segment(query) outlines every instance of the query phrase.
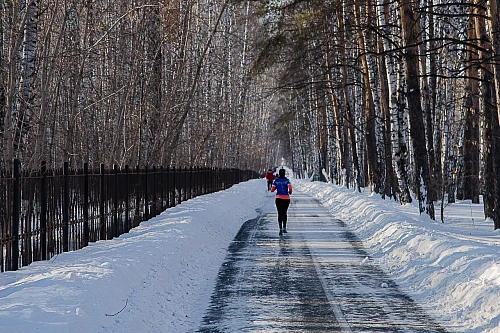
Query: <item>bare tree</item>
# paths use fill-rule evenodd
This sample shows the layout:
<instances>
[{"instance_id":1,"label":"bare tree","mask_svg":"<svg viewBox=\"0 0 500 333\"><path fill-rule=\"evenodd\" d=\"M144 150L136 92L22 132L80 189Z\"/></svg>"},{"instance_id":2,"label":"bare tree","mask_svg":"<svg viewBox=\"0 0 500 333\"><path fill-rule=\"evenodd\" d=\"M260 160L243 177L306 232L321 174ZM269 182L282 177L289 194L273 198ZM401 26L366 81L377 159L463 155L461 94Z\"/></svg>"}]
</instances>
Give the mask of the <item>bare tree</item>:
<instances>
[{"instance_id":1,"label":"bare tree","mask_svg":"<svg viewBox=\"0 0 500 333\"><path fill-rule=\"evenodd\" d=\"M415 171L414 190L418 198L420 212L426 212L430 217L434 219L434 203L427 190L430 179L429 169L425 137L425 131L422 114L419 74L418 49L417 38L420 32L418 28L420 26L413 7L413 3L409 1L403 0L400 7L401 15L401 20L405 49L404 54L406 74L407 90L407 96L410 120L412 142L414 151L415 161L414 173Z\"/></svg>"},{"instance_id":2,"label":"bare tree","mask_svg":"<svg viewBox=\"0 0 500 333\"><path fill-rule=\"evenodd\" d=\"M478 62L476 47L470 45L467 49L466 91L465 102L465 114L464 133L463 154L464 160L463 175L461 179L461 184L458 199L470 199L474 203L479 203L479 106L479 82L477 62ZM475 18L470 15L468 29L468 40L473 41L477 40L475 25Z\"/></svg>"}]
</instances>

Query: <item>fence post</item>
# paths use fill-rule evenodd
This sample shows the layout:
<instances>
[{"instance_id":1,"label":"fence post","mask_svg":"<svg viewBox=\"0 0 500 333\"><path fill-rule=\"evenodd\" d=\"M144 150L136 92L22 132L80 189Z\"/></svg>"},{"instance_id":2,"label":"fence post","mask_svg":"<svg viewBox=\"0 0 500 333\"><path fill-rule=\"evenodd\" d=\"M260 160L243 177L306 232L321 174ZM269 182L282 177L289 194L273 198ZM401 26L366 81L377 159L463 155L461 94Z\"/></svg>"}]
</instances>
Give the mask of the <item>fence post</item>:
<instances>
[{"instance_id":1,"label":"fence post","mask_svg":"<svg viewBox=\"0 0 500 333\"><path fill-rule=\"evenodd\" d=\"M135 175L136 179L135 200L135 212L134 216L133 227L135 227L139 224L136 222L140 220L141 203L140 201L141 199L142 185L142 181L140 177L140 170L139 165L136 165L136 170Z\"/></svg>"},{"instance_id":2,"label":"fence post","mask_svg":"<svg viewBox=\"0 0 500 333\"><path fill-rule=\"evenodd\" d=\"M208 171L208 186L207 193L212 193L212 189L214 185L215 182L214 177L214 173L215 168L213 167L211 167Z\"/></svg>"},{"instance_id":3,"label":"fence post","mask_svg":"<svg viewBox=\"0 0 500 333\"><path fill-rule=\"evenodd\" d=\"M176 170L175 166L172 168L173 172L173 182L172 186L173 190L173 202L172 207L175 207L177 203L176 200Z\"/></svg>"},{"instance_id":4,"label":"fence post","mask_svg":"<svg viewBox=\"0 0 500 333\"><path fill-rule=\"evenodd\" d=\"M187 196L188 178L187 166L185 166L184 169L184 200L185 201L187 200Z\"/></svg>"},{"instance_id":5,"label":"fence post","mask_svg":"<svg viewBox=\"0 0 500 333\"><path fill-rule=\"evenodd\" d=\"M214 191L213 192L215 181L215 167L211 167L209 173L209 184L208 193L213 193Z\"/></svg>"},{"instance_id":6,"label":"fence post","mask_svg":"<svg viewBox=\"0 0 500 333\"><path fill-rule=\"evenodd\" d=\"M196 165L194 168L194 197L197 197L199 194L199 190L198 192L199 186L198 168Z\"/></svg>"},{"instance_id":7,"label":"fence post","mask_svg":"<svg viewBox=\"0 0 500 333\"><path fill-rule=\"evenodd\" d=\"M63 225L62 223L63 231L62 229L63 235L63 252L69 251L69 163L64 161L63 176L63 182L64 186L63 193Z\"/></svg>"},{"instance_id":8,"label":"fence post","mask_svg":"<svg viewBox=\"0 0 500 333\"><path fill-rule=\"evenodd\" d=\"M201 191L201 195L203 195L206 193L208 184L208 167L203 167L202 169L201 178L202 176L201 182L202 186Z\"/></svg>"},{"instance_id":9,"label":"fence post","mask_svg":"<svg viewBox=\"0 0 500 333\"><path fill-rule=\"evenodd\" d=\"M127 232L129 232L131 228L129 214L129 199L130 191L129 166L127 165L125 166L126 178L126 188L125 207L125 224Z\"/></svg>"},{"instance_id":10,"label":"fence post","mask_svg":"<svg viewBox=\"0 0 500 333\"><path fill-rule=\"evenodd\" d=\"M106 240L105 214L105 189L106 191L105 184L105 168L104 164L100 164L100 204L99 202L100 209L99 207L100 213L100 224L99 228L100 234L100 240Z\"/></svg>"},{"instance_id":11,"label":"fence post","mask_svg":"<svg viewBox=\"0 0 500 333\"><path fill-rule=\"evenodd\" d=\"M202 188L202 184L203 176L202 178L203 173L202 172L203 168L201 167L196 167L196 180L197 184L196 189L196 196L202 195L201 194Z\"/></svg>"},{"instance_id":12,"label":"fence post","mask_svg":"<svg viewBox=\"0 0 500 333\"><path fill-rule=\"evenodd\" d=\"M177 174L178 176L178 204L182 203L182 185L183 187L182 180L182 168L180 167L179 166Z\"/></svg>"},{"instance_id":13,"label":"fence post","mask_svg":"<svg viewBox=\"0 0 500 333\"><path fill-rule=\"evenodd\" d=\"M202 194L206 194L208 191L209 173L209 168L207 167L205 167L203 171L203 180L204 188L202 190Z\"/></svg>"},{"instance_id":14,"label":"fence post","mask_svg":"<svg viewBox=\"0 0 500 333\"><path fill-rule=\"evenodd\" d=\"M119 235L119 225L118 220L119 222L118 215L119 210L118 207L118 165L115 164L113 168L114 174L114 204L113 202L114 208L114 212L113 217L114 221L114 225L113 229L114 237L118 237Z\"/></svg>"},{"instance_id":15,"label":"fence post","mask_svg":"<svg viewBox=\"0 0 500 333\"><path fill-rule=\"evenodd\" d=\"M145 178L144 193L145 200L144 205L144 216L143 221L147 221L149 218L149 207L148 188L148 168L149 167L145 166L145 172L144 180Z\"/></svg>"},{"instance_id":16,"label":"fence post","mask_svg":"<svg viewBox=\"0 0 500 333\"><path fill-rule=\"evenodd\" d=\"M218 181L217 176L218 170L215 166L213 169L213 183L212 188L210 192L211 193L213 193L217 191L218 189Z\"/></svg>"},{"instance_id":17,"label":"fence post","mask_svg":"<svg viewBox=\"0 0 500 333\"><path fill-rule=\"evenodd\" d=\"M216 186L214 190L214 192L217 192L221 190L222 189L223 175L224 177L223 170L224 169L218 168L214 169L216 170L215 177L216 175Z\"/></svg>"},{"instance_id":18,"label":"fence post","mask_svg":"<svg viewBox=\"0 0 500 333\"><path fill-rule=\"evenodd\" d=\"M191 166L189 170L189 198L187 199L191 199L193 195L192 193L193 191L192 186L193 188L193 167Z\"/></svg>"},{"instance_id":19,"label":"fence post","mask_svg":"<svg viewBox=\"0 0 500 333\"><path fill-rule=\"evenodd\" d=\"M153 166L152 171L153 184L152 193L152 208L150 214L151 217L153 217L157 215L157 211L156 207L157 203L156 190L156 168L157 167Z\"/></svg>"},{"instance_id":20,"label":"fence post","mask_svg":"<svg viewBox=\"0 0 500 333\"><path fill-rule=\"evenodd\" d=\"M41 210L40 215L41 213L40 220L40 238L41 256L41 260L47 260L47 181L46 174L47 170L46 161L42 161L41 166L42 177L41 180Z\"/></svg>"},{"instance_id":21,"label":"fence post","mask_svg":"<svg viewBox=\"0 0 500 333\"><path fill-rule=\"evenodd\" d=\"M13 271L18 270L19 266L18 262L19 258L19 233L20 211L20 164L19 160L15 159L14 162L14 178L12 214L12 242L11 249L12 257L11 267Z\"/></svg>"},{"instance_id":22,"label":"fence post","mask_svg":"<svg viewBox=\"0 0 500 333\"><path fill-rule=\"evenodd\" d=\"M89 174L88 163L84 163L84 190L83 213L83 245L84 247L88 246L89 241L90 237L89 224Z\"/></svg>"},{"instance_id":23,"label":"fence post","mask_svg":"<svg viewBox=\"0 0 500 333\"><path fill-rule=\"evenodd\" d=\"M195 167L195 172L196 190L196 194L194 195L199 196L200 194L201 182L200 171L200 167L196 166L198 167Z\"/></svg>"},{"instance_id":24,"label":"fence post","mask_svg":"<svg viewBox=\"0 0 500 333\"><path fill-rule=\"evenodd\" d=\"M201 167L199 171L200 171L199 179L200 181L200 190L199 195L203 195L206 187L206 167Z\"/></svg>"},{"instance_id":25,"label":"fence post","mask_svg":"<svg viewBox=\"0 0 500 333\"><path fill-rule=\"evenodd\" d=\"M166 208L170 208L171 206L171 198L170 181L170 169L168 166L166 169L166 201L167 205Z\"/></svg>"},{"instance_id":26,"label":"fence post","mask_svg":"<svg viewBox=\"0 0 500 333\"><path fill-rule=\"evenodd\" d=\"M216 167L214 170L215 170L214 175L214 181L215 185L213 190L212 193L219 191L220 191L222 185L221 176L221 169L220 169Z\"/></svg>"},{"instance_id":27,"label":"fence post","mask_svg":"<svg viewBox=\"0 0 500 333\"><path fill-rule=\"evenodd\" d=\"M160 179L161 197L161 205L160 212L162 212L165 210L164 203L164 170L163 166L160 166Z\"/></svg>"}]
</instances>

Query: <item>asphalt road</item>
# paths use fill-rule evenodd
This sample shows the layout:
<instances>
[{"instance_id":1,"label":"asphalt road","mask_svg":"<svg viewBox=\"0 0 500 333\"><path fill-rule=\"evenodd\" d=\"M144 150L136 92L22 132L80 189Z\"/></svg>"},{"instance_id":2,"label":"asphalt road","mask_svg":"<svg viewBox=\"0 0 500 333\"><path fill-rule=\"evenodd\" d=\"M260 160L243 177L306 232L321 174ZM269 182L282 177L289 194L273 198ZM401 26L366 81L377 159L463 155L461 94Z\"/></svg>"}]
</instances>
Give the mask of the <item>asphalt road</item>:
<instances>
[{"instance_id":1,"label":"asphalt road","mask_svg":"<svg viewBox=\"0 0 500 333\"><path fill-rule=\"evenodd\" d=\"M211 301L198 332L394 332L446 332L405 294L396 285L367 255L361 243L342 221L335 218L319 202L299 193L294 193L289 211L288 234L278 235L277 215L273 213L245 222L228 250L226 260L221 268Z\"/></svg>"}]
</instances>

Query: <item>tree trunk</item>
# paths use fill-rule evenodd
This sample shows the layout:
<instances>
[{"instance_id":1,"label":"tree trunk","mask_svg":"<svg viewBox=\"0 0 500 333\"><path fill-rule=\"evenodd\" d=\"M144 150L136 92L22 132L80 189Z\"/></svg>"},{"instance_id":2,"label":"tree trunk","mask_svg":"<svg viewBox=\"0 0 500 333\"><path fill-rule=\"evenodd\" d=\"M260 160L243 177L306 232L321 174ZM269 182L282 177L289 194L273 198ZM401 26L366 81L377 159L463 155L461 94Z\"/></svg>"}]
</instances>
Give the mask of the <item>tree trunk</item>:
<instances>
[{"instance_id":1,"label":"tree trunk","mask_svg":"<svg viewBox=\"0 0 500 333\"><path fill-rule=\"evenodd\" d=\"M378 162L376 130L376 121L375 108L371 86L368 63L366 53L366 44L363 32L361 18L361 6L371 6L371 3L366 4L364 0L356 0L354 4L354 13L357 31L357 38L361 62L364 87L364 101L365 141L368 171L368 180L373 192L378 193L381 191L379 163Z\"/></svg>"},{"instance_id":2,"label":"tree trunk","mask_svg":"<svg viewBox=\"0 0 500 333\"><path fill-rule=\"evenodd\" d=\"M435 148L435 137L434 139L436 118L435 112L436 106L436 91L435 87L436 77L436 64L434 46L434 14L432 4L433 0L428 0L428 12L427 17L428 23L428 27L427 31L429 40L428 45L428 56L421 58L422 73L424 74L422 78L424 95L423 98L425 105L424 111L425 115L425 123L427 150L429 169L429 180L428 184L429 197L436 199L441 178L438 172L440 168L437 166L439 157ZM421 46L422 54L426 53L425 44L422 40L422 34L419 34L418 42Z\"/></svg>"},{"instance_id":3,"label":"tree trunk","mask_svg":"<svg viewBox=\"0 0 500 333\"><path fill-rule=\"evenodd\" d=\"M4 143L5 143L3 139L5 136L4 128L4 123L6 119L5 115L7 110L6 107L6 92L4 84L0 84L0 130L2 135L0 137L0 146L5 150ZM3 11L0 11L0 68L5 68L4 40L5 38L4 16ZM7 169L6 165L6 161L4 159L5 155L0 155L0 168ZM6 82L6 75L5 71L0 71L0 83Z\"/></svg>"},{"instance_id":4,"label":"tree trunk","mask_svg":"<svg viewBox=\"0 0 500 333\"><path fill-rule=\"evenodd\" d=\"M382 171L383 175L383 181L382 183L383 189L382 193L383 197L387 196L396 199L400 192L393 164L392 143L392 133L393 129L391 115L391 93L395 93L389 84L389 78L395 79L393 74L388 71L387 60L389 60L389 56L382 56L379 60L379 66L378 66L380 81L380 106L383 123L383 160L384 162ZM381 0L378 13L379 23L386 35L388 35L388 28L386 28L389 21L389 0ZM384 54L385 50L384 40L381 36L377 36L378 54Z\"/></svg>"},{"instance_id":5,"label":"tree trunk","mask_svg":"<svg viewBox=\"0 0 500 333\"><path fill-rule=\"evenodd\" d=\"M493 55L496 59L500 54L500 0L488 0L489 15L491 22L489 31L490 35L491 43L493 47ZM500 62L495 61L493 65L494 69L494 78L496 94L496 101L497 117L500 123L500 120Z\"/></svg>"},{"instance_id":6,"label":"tree trunk","mask_svg":"<svg viewBox=\"0 0 500 333\"><path fill-rule=\"evenodd\" d=\"M339 185L342 180L342 172L338 172L343 168L343 161L347 160L346 153L343 148L342 139L342 129L341 124L342 122L338 102L338 98L335 92L334 85L334 80L332 72L333 71L332 60L333 56L331 50L331 42L332 38L328 32L328 27L325 25L323 32L325 35L325 57L327 76L327 85L333 116L331 120L329 126L330 137L334 137L334 142L329 143L336 148L337 156L337 160L334 167L334 178ZM344 63L343 67L347 65ZM325 23L327 20L325 17ZM332 163L330 163L332 168Z\"/></svg>"},{"instance_id":7,"label":"tree trunk","mask_svg":"<svg viewBox=\"0 0 500 333\"><path fill-rule=\"evenodd\" d=\"M499 143L500 130L496 125L500 125L500 62L496 61L493 64L494 72L495 94L496 98L495 105L497 114L496 115L496 124L491 127L497 131L492 130L492 136L496 139L493 144L492 148L494 157L493 165L495 169L495 175L496 179L495 184L495 201L494 228L495 230L500 228L500 200L499 196L500 190L500 141ZM500 0L488 0L489 16L491 20L490 30L490 37L493 48L493 58L497 58L500 54ZM492 117L492 121L495 121L495 117Z\"/></svg>"},{"instance_id":8,"label":"tree trunk","mask_svg":"<svg viewBox=\"0 0 500 333\"><path fill-rule=\"evenodd\" d=\"M433 198L429 197L428 186L429 178L429 170L425 136L425 130L422 113L421 96L419 78L419 68L417 38L419 34L419 23L416 17L411 1L404 0L400 6L402 27L405 51L404 56L406 72L407 92L407 97L411 129L410 134L412 139L415 161L414 188L419 204L419 209L421 213L425 211L433 220L435 216Z\"/></svg>"},{"instance_id":9,"label":"tree trunk","mask_svg":"<svg viewBox=\"0 0 500 333\"><path fill-rule=\"evenodd\" d=\"M18 58L18 51L23 40L24 35L22 32L26 26L29 15L24 15L18 26L20 30L16 31L15 28L10 31L9 39L8 58L6 93L3 136L4 145L3 150L4 162L7 167L11 167L14 157L17 156L17 150L15 150L15 132L17 128L15 113L15 107L16 89L18 78L18 71L17 66L19 65ZM16 28L15 21L19 19L20 13L18 6L22 6L17 2L6 2L5 5L6 6L5 11L9 13L10 25Z\"/></svg>"},{"instance_id":10,"label":"tree trunk","mask_svg":"<svg viewBox=\"0 0 500 333\"><path fill-rule=\"evenodd\" d=\"M458 198L462 200L470 199L474 203L479 203L479 106L479 93L478 58L475 48L469 46L467 49L467 57L465 111L465 117L463 147L463 154L464 162L461 192ZM475 43L476 39L475 18L471 16L469 19L468 32L468 39L471 43Z\"/></svg>"},{"instance_id":11,"label":"tree trunk","mask_svg":"<svg viewBox=\"0 0 500 333\"><path fill-rule=\"evenodd\" d=\"M498 183L499 181L496 176L496 170L499 166L495 166L496 158L500 151L497 151L500 143L498 118L495 107L495 95L496 97L494 82L493 67L488 61L492 56L490 39L487 33L486 22L484 18L486 10L484 8L486 1L482 0L478 2L478 14L476 18L476 34L480 43L480 50L479 54L481 66L482 95L482 106L484 111L483 132L484 167L483 171L484 185L484 190L483 197L485 218L492 218L494 221L494 229L500 228L500 222L497 218L496 213L498 209L499 188Z\"/></svg>"},{"instance_id":12,"label":"tree trunk","mask_svg":"<svg viewBox=\"0 0 500 333\"><path fill-rule=\"evenodd\" d=\"M345 183L348 187L350 183L351 172L350 161L347 154L350 149L351 151L351 156L354 169L354 175L357 189L359 190L362 183L360 170L359 159L357 152L356 136L350 101L351 97L349 93L349 82L348 80L349 76L348 72L346 51L344 47L340 47L342 67L342 88L344 101L343 137L343 142L344 146L343 148L345 156L343 168L346 176ZM345 40L345 28L343 18L343 6L339 6L338 10L339 36L339 42L341 46L346 45Z\"/></svg>"}]
</instances>

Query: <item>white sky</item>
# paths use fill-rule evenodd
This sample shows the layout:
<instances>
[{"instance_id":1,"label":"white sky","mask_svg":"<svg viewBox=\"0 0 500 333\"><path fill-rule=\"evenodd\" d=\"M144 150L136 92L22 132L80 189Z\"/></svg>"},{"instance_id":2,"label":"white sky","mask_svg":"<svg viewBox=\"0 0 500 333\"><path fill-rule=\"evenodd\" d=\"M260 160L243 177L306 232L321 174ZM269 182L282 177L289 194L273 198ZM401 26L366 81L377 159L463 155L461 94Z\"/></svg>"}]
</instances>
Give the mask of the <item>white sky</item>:
<instances>
[{"instance_id":1,"label":"white sky","mask_svg":"<svg viewBox=\"0 0 500 333\"><path fill-rule=\"evenodd\" d=\"M35 263L18 271L0 273L0 332L6 332L154 332L195 332L208 305L219 269L225 258L228 246L244 221L258 216L257 209L264 214L274 212L273 198L266 190L265 180L259 179L236 185L228 190L191 199L142 224L131 232L113 240L96 242L81 250L62 254L48 261ZM493 231L493 221L484 221L482 206L464 202L445 206L445 224L420 216L416 205L404 206L368 193L359 193L330 184L292 179L294 190L319 198L335 217L342 219L363 242L372 262L380 267L431 316L451 332L500 332L500 233Z\"/></svg>"}]
</instances>

